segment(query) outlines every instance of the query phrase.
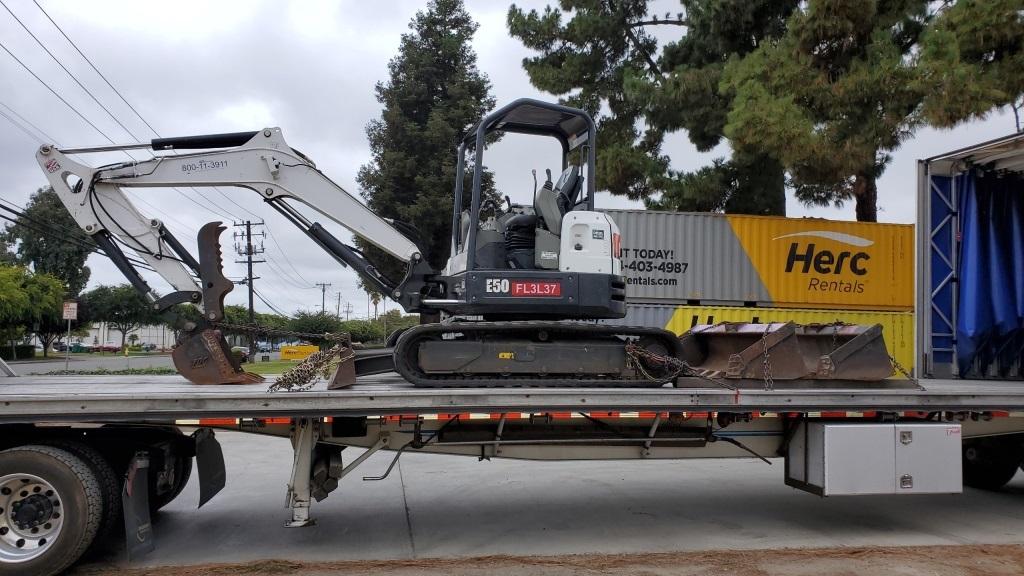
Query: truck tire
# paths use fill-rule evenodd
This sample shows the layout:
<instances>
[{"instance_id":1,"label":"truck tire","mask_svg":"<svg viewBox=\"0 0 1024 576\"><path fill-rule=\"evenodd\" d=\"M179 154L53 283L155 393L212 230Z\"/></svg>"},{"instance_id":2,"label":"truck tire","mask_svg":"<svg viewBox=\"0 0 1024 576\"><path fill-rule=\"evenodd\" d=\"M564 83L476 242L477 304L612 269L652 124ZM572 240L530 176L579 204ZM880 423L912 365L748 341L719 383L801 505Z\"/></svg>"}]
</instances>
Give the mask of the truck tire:
<instances>
[{"instance_id":1,"label":"truck tire","mask_svg":"<svg viewBox=\"0 0 1024 576\"><path fill-rule=\"evenodd\" d=\"M175 478L175 482L171 490L162 494L156 495L155 477L151 476L150 489L150 496L149 500L151 512L155 513L175 499L181 493L188 482L191 475L193 464L192 457L177 455L177 460Z\"/></svg>"},{"instance_id":2,"label":"truck tire","mask_svg":"<svg viewBox=\"0 0 1024 576\"><path fill-rule=\"evenodd\" d=\"M0 538L0 576L49 576L62 572L82 556L93 542L103 515L102 489L91 467L72 452L51 446L25 445L0 452Z\"/></svg>"},{"instance_id":3,"label":"truck tire","mask_svg":"<svg viewBox=\"0 0 1024 576\"><path fill-rule=\"evenodd\" d=\"M1007 484L1015 475L1021 463L1021 452L1019 440L1012 438L991 437L963 441L963 483L967 486L987 490L998 490Z\"/></svg>"},{"instance_id":4,"label":"truck tire","mask_svg":"<svg viewBox=\"0 0 1024 576\"><path fill-rule=\"evenodd\" d=\"M89 465L95 475L100 487L103 500L103 515L94 541L88 552L92 552L101 547L106 543L111 535L116 533L119 528L123 526L122 497L122 475L117 474L106 457L90 445L79 441L58 439L50 441L44 441L45 445L51 446L71 452Z\"/></svg>"}]
</instances>

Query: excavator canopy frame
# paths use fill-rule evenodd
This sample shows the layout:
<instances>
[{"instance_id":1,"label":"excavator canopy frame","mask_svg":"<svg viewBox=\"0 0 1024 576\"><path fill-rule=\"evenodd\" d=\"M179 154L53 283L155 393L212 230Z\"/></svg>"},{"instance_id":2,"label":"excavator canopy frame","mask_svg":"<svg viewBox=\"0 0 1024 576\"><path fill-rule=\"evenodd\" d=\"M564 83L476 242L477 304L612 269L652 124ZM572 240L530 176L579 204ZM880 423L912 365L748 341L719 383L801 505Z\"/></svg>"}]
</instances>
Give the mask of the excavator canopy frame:
<instances>
[{"instance_id":1,"label":"excavator canopy frame","mask_svg":"<svg viewBox=\"0 0 1024 576\"><path fill-rule=\"evenodd\" d=\"M586 156L585 197L580 201L587 211L594 211L596 147L596 126L590 115L584 110L528 98L516 100L486 116L469 130L458 148L452 222L452 255L460 253L464 246L475 246L480 215L484 164L483 155L487 139L492 133L504 132L553 137L559 141L562 147L562 170L568 166L571 153L582 147ZM468 236L463 243L460 232L460 215L464 202L464 179L467 154L470 150L474 154L470 209L470 227ZM475 251L469 250L467 256L467 270L476 269Z\"/></svg>"}]
</instances>

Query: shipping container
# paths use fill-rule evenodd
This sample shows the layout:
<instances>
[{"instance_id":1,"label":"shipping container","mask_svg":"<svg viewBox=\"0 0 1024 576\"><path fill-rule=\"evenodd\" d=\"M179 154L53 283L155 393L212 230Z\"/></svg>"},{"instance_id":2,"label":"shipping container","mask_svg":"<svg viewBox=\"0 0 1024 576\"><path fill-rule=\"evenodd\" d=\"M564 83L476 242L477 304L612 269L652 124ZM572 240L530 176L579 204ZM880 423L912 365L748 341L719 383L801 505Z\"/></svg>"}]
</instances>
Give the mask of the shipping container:
<instances>
[{"instance_id":1,"label":"shipping container","mask_svg":"<svg viewBox=\"0 0 1024 576\"><path fill-rule=\"evenodd\" d=\"M908 225L847 222L807 218L792 218L635 210L608 210L621 231L623 271L627 278L627 300L638 303L715 304L779 307L907 311L914 308L914 226Z\"/></svg>"},{"instance_id":2,"label":"shipping container","mask_svg":"<svg viewBox=\"0 0 1024 576\"><path fill-rule=\"evenodd\" d=\"M604 322L625 325L656 327L682 334L699 324L713 324L724 322L768 323L790 321L800 324L829 324L837 322L868 326L880 323L889 354L908 372L914 370L915 344L914 335L915 317L913 312L900 312L845 310L820 310L789 308L762 308L731 306L703 306L656 304L638 304L630 303L627 307L627 314L624 319Z\"/></svg>"}]
</instances>

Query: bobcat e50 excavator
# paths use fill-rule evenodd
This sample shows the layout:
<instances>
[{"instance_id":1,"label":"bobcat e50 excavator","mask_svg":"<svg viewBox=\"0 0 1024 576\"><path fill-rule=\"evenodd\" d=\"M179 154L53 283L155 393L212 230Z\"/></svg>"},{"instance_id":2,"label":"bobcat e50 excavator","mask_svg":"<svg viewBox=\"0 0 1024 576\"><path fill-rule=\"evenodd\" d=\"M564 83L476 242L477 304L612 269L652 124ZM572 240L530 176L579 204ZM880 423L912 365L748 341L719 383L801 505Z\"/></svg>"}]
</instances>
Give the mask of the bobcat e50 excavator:
<instances>
[{"instance_id":1,"label":"bobcat e50 excavator","mask_svg":"<svg viewBox=\"0 0 1024 576\"><path fill-rule=\"evenodd\" d=\"M196 383L258 382L260 377L242 371L217 327L224 319L223 299L233 286L222 274L219 235L224 227L217 221L200 228L197 260L158 218L147 218L131 204L122 187L246 187L299 228L343 266L351 266L365 282L398 302L408 312L445 320L413 327L400 335L393 349L393 369L417 386L659 386L679 375L684 360L707 353L705 343L684 354L683 343L674 334L660 329L618 327L578 321L625 317L625 282L621 272L619 229L607 214L595 211L595 124L583 110L522 98L488 115L471 129L458 147L451 232L451 253L444 270L432 270L418 245L398 229L403 226L380 217L318 170L311 160L288 145L278 127L253 132L156 139L148 143L72 149L41 146L36 159L72 217L154 307L175 321L180 335L172 357L181 375ZM561 174L535 191L532 204L499 203L482 196L484 146L489 134L511 132L555 138L562 145ZM288 202L298 200L407 265L401 280L384 277L359 250L342 242ZM131 149L159 151L202 150L92 168L72 160L69 155ZM159 298L120 248L129 247L170 284L174 291ZM202 320L190 321L174 317L172 306L186 302L202 310ZM470 155L473 174L469 193L462 186Z\"/></svg>"}]
</instances>

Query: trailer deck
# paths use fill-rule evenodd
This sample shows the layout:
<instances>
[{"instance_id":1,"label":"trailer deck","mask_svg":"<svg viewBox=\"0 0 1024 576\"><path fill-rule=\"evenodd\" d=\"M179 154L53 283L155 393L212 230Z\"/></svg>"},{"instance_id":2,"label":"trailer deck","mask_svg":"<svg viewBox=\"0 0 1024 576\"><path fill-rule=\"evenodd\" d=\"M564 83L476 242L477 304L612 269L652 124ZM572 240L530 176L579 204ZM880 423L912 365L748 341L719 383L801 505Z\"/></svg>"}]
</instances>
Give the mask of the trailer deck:
<instances>
[{"instance_id":1,"label":"trailer deck","mask_svg":"<svg viewBox=\"0 0 1024 576\"><path fill-rule=\"evenodd\" d=\"M694 378L680 378L678 387L637 388L461 388L439 389L417 388L393 374L363 377L358 384L347 389L327 390L322 381L309 391L267 393L268 384L203 386L191 384L179 376L30 376L0 379L0 423L55 421L126 421L226 417L238 418L475 412L635 410L752 412L867 411L1024 411L1024 382L1001 381L923 380L918 388L870 389L731 390Z\"/></svg>"}]
</instances>

